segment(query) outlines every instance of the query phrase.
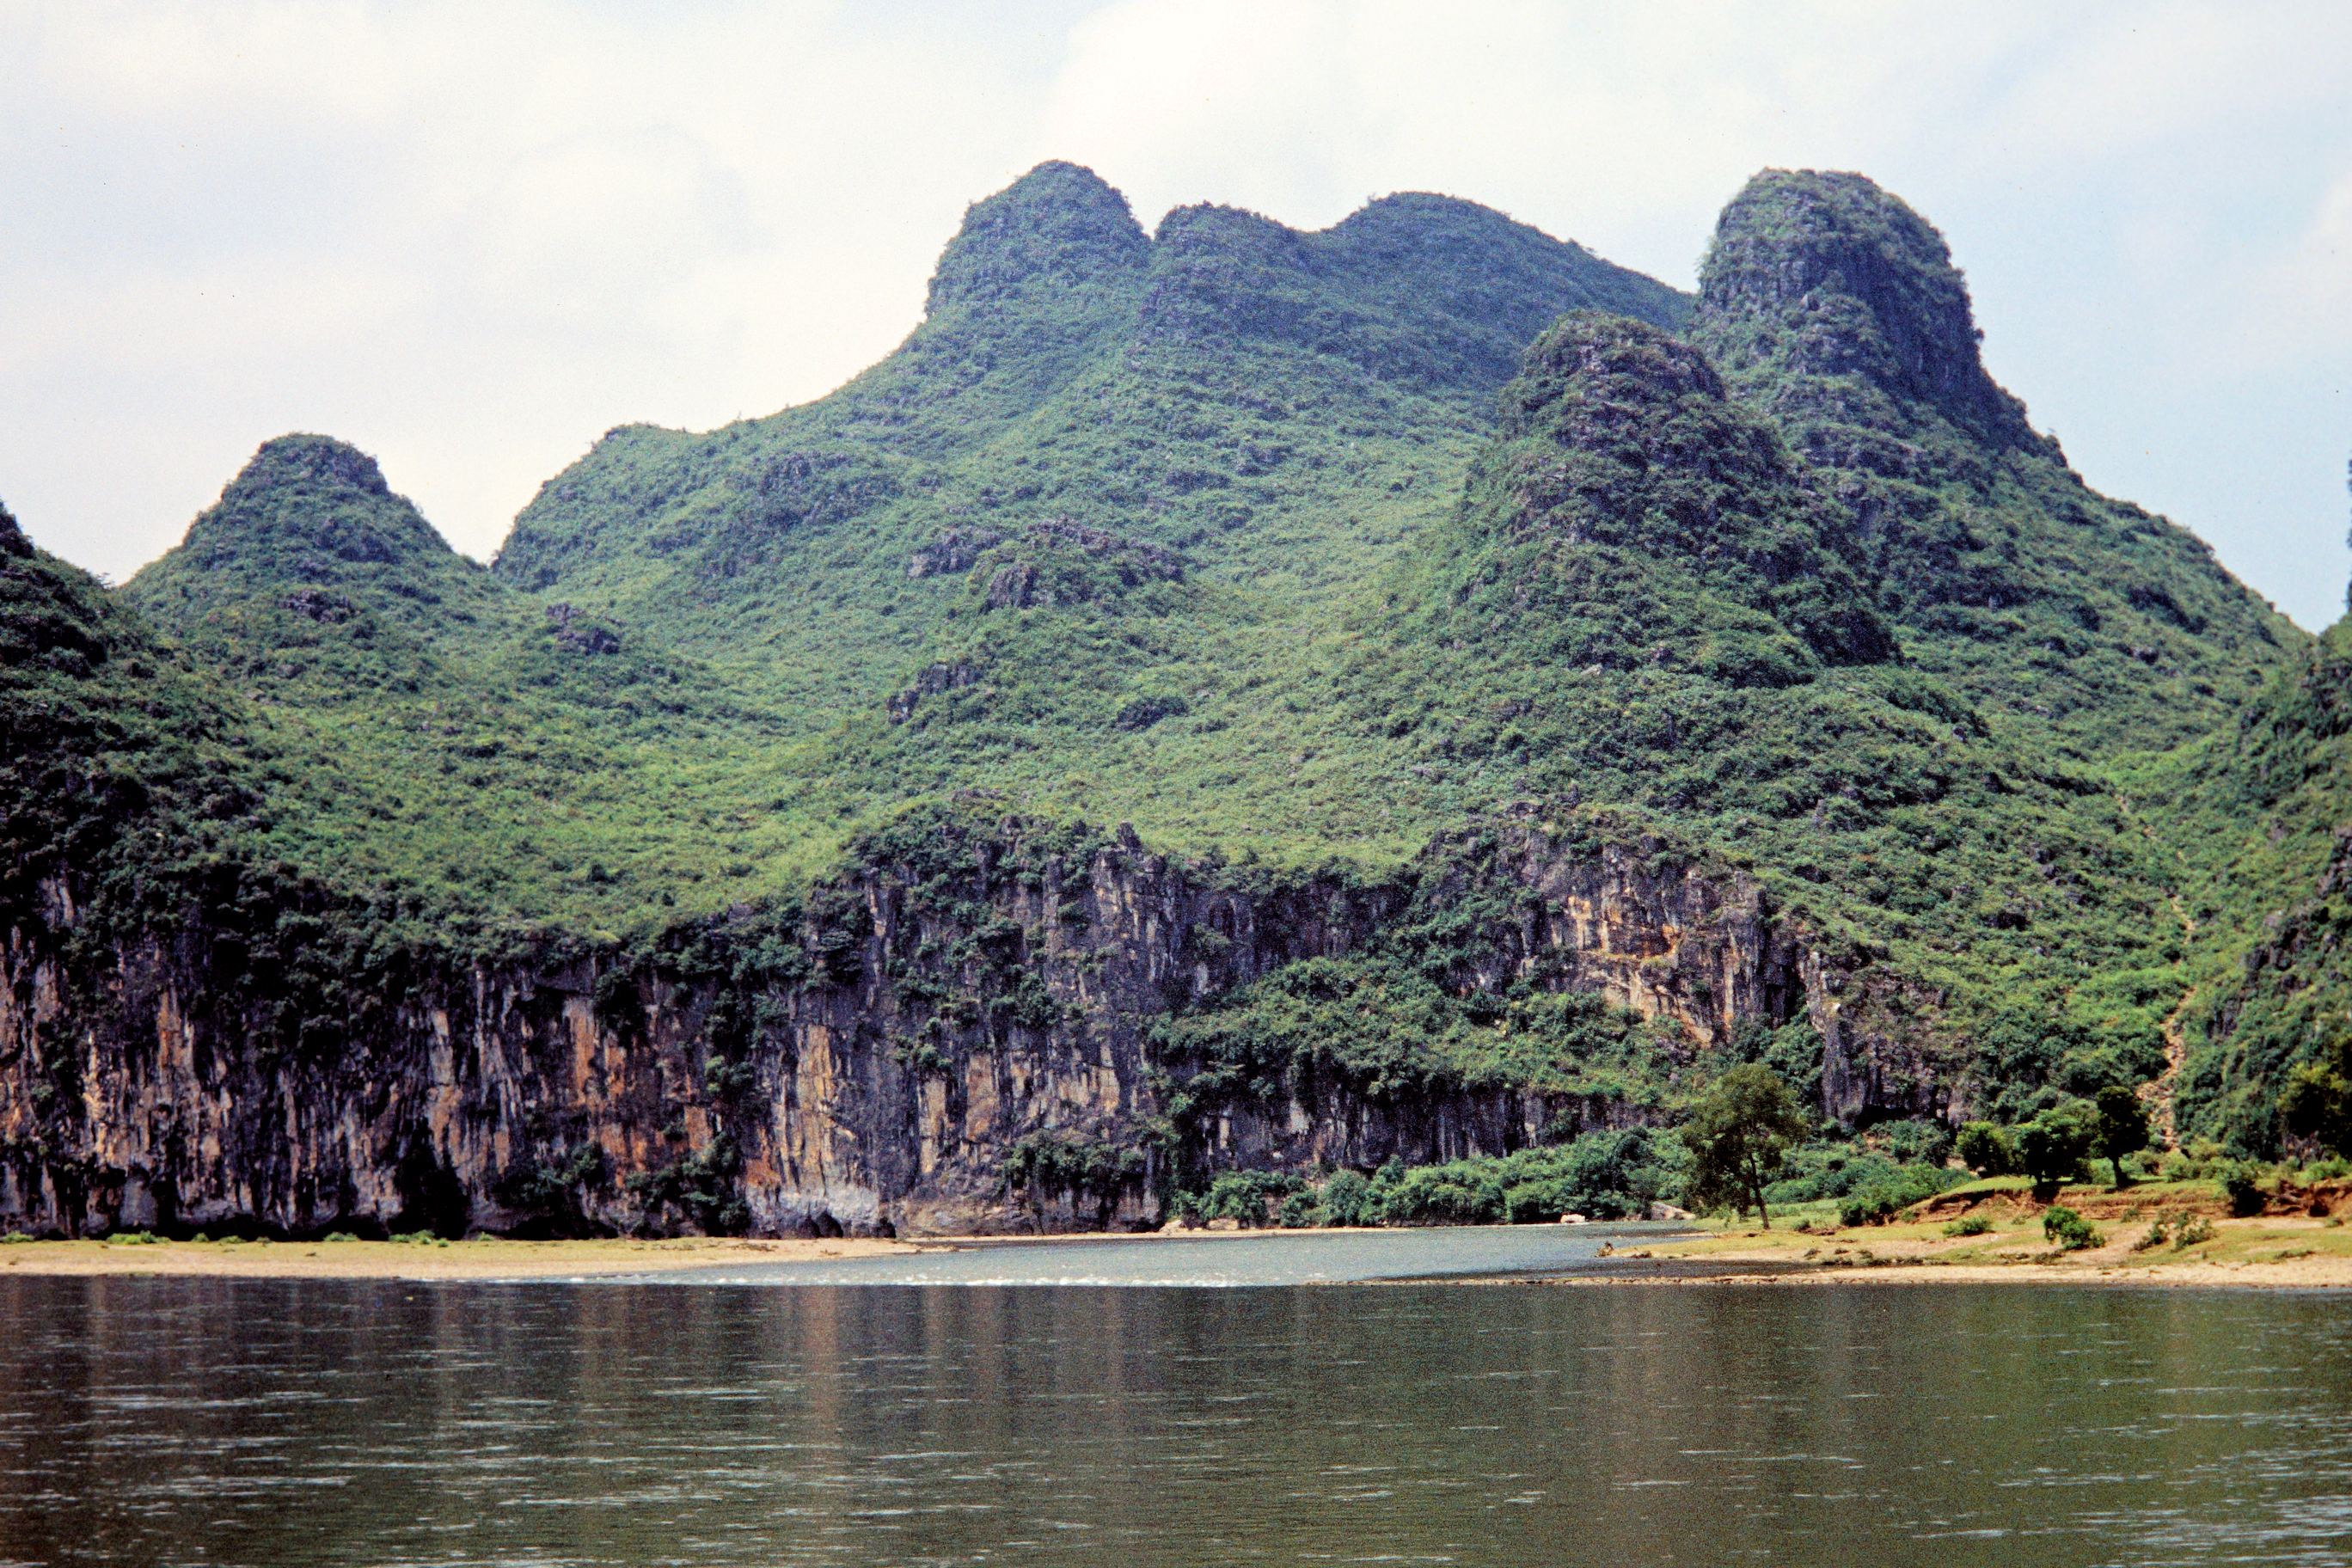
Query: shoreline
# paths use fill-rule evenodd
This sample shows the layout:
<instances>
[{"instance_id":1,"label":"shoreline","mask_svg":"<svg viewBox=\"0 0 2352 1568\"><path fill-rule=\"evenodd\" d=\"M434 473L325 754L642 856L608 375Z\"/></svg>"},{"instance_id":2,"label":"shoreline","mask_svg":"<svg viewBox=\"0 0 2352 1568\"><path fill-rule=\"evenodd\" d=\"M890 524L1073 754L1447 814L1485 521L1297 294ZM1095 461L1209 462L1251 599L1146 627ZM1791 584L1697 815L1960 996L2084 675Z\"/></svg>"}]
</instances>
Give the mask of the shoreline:
<instances>
[{"instance_id":1,"label":"shoreline","mask_svg":"<svg viewBox=\"0 0 2352 1568\"><path fill-rule=\"evenodd\" d=\"M1364 1281L1368 1283L1653 1288L1727 1285L1790 1288L1979 1285L2300 1289L2352 1288L2352 1230L2308 1216L2221 1220L2193 1248L2141 1247L2118 1226L2099 1247L2061 1254L2041 1239L2036 1217L2021 1212L1981 1236L1950 1238L1933 1222L1847 1229L1716 1230L1657 1221L1655 1241L1625 1223L1602 1230L1613 1250L1570 1273ZM155 1277L467 1282L634 1276L751 1264L782 1264L1029 1246L1242 1239L1273 1242L1321 1236L1383 1234L1374 1229L1132 1231L917 1238L608 1238L539 1241L483 1237L454 1242L28 1240L0 1243L0 1277Z\"/></svg>"},{"instance_id":2,"label":"shoreline","mask_svg":"<svg viewBox=\"0 0 2352 1568\"><path fill-rule=\"evenodd\" d=\"M484 1237L441 1243L375 1241L218 1241L32 1240L0 1244L0 1277L29 1276L364 1279L420 1281L513 1279L668 1272L745 1262L782 1263L908 1255L938 1249L940 1244L871 1238L760 1239L702 1237L652 1239L619 1238L533 1241Z\"/></svg>"}]
</instances>

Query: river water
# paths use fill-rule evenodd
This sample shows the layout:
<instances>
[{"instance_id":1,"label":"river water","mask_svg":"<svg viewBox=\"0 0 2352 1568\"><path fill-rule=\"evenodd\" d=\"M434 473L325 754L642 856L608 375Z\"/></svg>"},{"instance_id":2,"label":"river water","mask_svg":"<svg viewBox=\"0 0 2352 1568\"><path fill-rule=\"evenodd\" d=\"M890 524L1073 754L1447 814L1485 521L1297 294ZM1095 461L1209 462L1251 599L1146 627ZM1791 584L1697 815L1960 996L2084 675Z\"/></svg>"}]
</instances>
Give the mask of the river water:
<instances>
[{"instance_id":1,"label":"river water","mask_svg":"<svg viewBox=\"0 0 2352 1568\"><path fill-rule=\"evenodd\" d=\"M2352 1302L2321 1293L1906 1285L1809 1288L1454 1282L1272 1284L796 1283L776 1269L757 1288L703 1281L464 1284L117 1279L0 1279L0 1563L1228 1563L2339 1564L2352 1560ZM1042 1247L959 1254L988 1279L1168 1276L1150 1248ZM1204 1271L1346 1275L1342 1256L1305 1238L1205 1242ZM1356 1258L1357 1268L1391 1277L1465 1245L1454 1236Z\"/></svg>"}]
</instances>

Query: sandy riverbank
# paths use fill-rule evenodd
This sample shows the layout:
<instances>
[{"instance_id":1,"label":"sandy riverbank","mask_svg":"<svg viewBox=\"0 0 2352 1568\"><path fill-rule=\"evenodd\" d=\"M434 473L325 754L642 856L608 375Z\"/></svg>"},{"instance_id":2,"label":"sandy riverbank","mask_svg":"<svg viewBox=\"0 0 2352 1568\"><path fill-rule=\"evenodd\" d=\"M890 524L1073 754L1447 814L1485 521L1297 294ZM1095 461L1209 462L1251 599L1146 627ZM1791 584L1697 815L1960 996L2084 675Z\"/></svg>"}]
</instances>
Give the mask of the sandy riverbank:
<instances>
[{"instance_id":1,"label":"sandy riverbank","mask_svg":"<svg viewBox=\"0 0 2352 1568\"><path fill-rule=\"evenodd\" d=\"M1572 1283L1643 1283L1637 1266L1643 1261L1674 1261L1678 1272L1656 1283L1753 1283L1782 1286L1951 1284L1963 1283L2175 1286L2289 1289L2352 1288L2352 1229L2319 1218L2286 1217L2213 1220L2210 1238L2178 1248L2168 1239L2147 1246L2150 1220L2114 1221L2102 1226L2102 1246L2062 1254L2042 1234L2037 1214L2004 1215L1985 1235L1948 1237L1940 1222L1807 1232L1746 1229L1622 1250L1613 1256L1633 1267L1622 1277L1599 1277ZM1693 1271L1691 1264L1720 1265Z\"/></svg>"},{"instance_id":2,"label":"sandy riverbank","mask_svg":"<svg viewBox=\"0 0 2352 1568\"><path fill-rule=\"evenodd\" d=\"M878 1239L619 1238L528 1241L483 1237L453 1242L326 1241L12 1240L0 1242L0 1274L111 1276L170 1275L238 1278L379 1279L440 1280L602 1276L908 1255L928 1250L1050 1244L1076 1247L1165 1239L1274 1240L1336 1234L1328 1230L1187 1230L1151 1233L1087 1233L1034 1236L937 1237L910 1241Z\"/></svg>"},{"instance_id":3,"label":"sandy riverbank","mask_svg":"<svg viewBox=\"0 0 2352 1568\"><path fill-rule=\"evenodd\" d=\"M1726 1228L1652 1242L1617 1233L1609 1259L1612 1269L1540 1281L1584 1286L1736 1283L1798 1287L1985 1283L2352 1289L2352 1226L2303 1215L2210 1220L2210 1233L2187 1246L2147 1245L2149 1215L2102 1216L2102 1246L2069 1253L2055 1252L2041 1233L2039 1211L2020 1203L1980 1205L1990 1229L1972 1237L1948 1236L1946 1215L1907 1224L1842 1228ZM923 1240L685 1238L527 1241L484 1237L456 1242L10 1241L0 1245L0 1275L184 1276L440 1280L596 1276L908 1255L944 1247L1151 1243L1158 1240L1252 1239L1276 1245L1329 1231L1181 1231L1145 1234L929 1238Z\"/></svg>"},{"instance_id":4,"label":"sandy riverbank","mask_svg":"<svg viewBox=\"0 0 2352 1568\"><path fill-rule=\"evenodd\" d=\"M0 1275L167 1275L247 1278L377 1279L437 1280L621 1275L718 1267L751 1262L769 1264L908 1254L922 1250L919 1246L882 1239L778 1239L697 1238L527 1241L485 1237L442 1244L363 1241L257 1242L17 1241L0 1245Z\"/></svg>"}]
</instances>

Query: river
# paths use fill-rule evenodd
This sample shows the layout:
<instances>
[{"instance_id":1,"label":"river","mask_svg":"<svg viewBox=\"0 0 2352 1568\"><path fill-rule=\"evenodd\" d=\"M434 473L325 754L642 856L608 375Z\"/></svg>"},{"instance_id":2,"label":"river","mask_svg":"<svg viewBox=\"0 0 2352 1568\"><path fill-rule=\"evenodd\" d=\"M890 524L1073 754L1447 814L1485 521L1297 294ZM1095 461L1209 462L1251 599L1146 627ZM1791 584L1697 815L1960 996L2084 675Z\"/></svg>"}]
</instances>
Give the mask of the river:
<instances>
[{"instance_id":1,"label":"river","mask_svg":"<svg viewBox=\"0 0 2352 1568\"><path fill-rule=\"evenodd\" d=\"M1303 1238L1200 1241L1226 1288L1162 1282L1181 1259L1149 1246L1001 1247L903 1261L936 1273L977 1258L968 1283L814 1283L769 1270L757 1286L688 1280L446 1285L121 1278L0 1280L0 1563L470 1564L1325 1563L2314 1564L2352 1562L2352 1305L2321 1293L1917 1285L1645 1287L1469 1281L1247 1283L1251 1274L1404 1275L1463 1245L1455 1233L1345 1263ZM981 1279L1114 1278L1135 1283L1009 1284Z\"/></svg>"}]
</instances>

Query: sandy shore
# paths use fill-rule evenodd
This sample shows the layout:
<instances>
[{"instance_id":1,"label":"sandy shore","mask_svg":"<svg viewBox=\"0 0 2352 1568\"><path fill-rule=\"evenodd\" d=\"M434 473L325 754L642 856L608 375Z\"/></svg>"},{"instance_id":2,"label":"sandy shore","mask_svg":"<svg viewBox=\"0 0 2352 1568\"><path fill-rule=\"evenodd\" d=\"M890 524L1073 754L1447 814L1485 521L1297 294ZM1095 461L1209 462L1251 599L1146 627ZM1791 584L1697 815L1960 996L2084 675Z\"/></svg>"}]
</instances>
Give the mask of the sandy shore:
<instances>
[{"instance_id":1,"label":"sandy shore","mask_svg":"<svg viewBox=\"0 0 2352 1568\"><path fill-rule=\"evenodd\" d=\"M0 1245L0 1275L182 1276L445 1280L637 1274L747 1263L782 1263L908 1254L923 1250L916 1245L880 1239L748 1240L732 1238L623 1239L525 1241L485 1237L444 1244L353 1241L317 1242L25 1241Z\"/></svg>"},{"instance_id":2,"label":"sandy shore","mask_svg":"<svg viewBox=\"0 0 2352 1568\"><path fill-rule=\"evenodd\" d=\"M486 1237L445 1243L362 1241L248 1242L190 1242L121 1240L12 1240L0 1243L0 1275L178 1276L444 1280L627 1275L720 1267L912 1255L925 1250L1046 1244L1076 1246L1165 1238L1265 1240L1332 1234L1328 1231L1196 1230L1175 1232L935 1237L913 1241L874 1239L615 1238L526 1242Z\"/></svg>"},{"instance_id":3,"label":"sandy shore","mask_svg":"<svg viewBox=\"0 0 2352 1568\"><path fill-rule=\"evenodd\" d=\"M1955 1284L2171 1286L2287 1289L2352 1288L2352 1226L2326 1219L2294 1216L2212 1220L2210 1234L2186 1247L2147 1242L2148 1215L2103 1216L2101 1247L2068 1253L2055 1251L2041 1234L2038 1212L2021 1205L1986 1204L1977 1211L1992 1225L1984 1235L1946 1236L1944 1215L1916 1223L1848 1228L1729 1228L1650 1241L1618 1237L1608 1258L1613 1269L1533 1282L1592 1287L1738 1283L1794 1288ZM450 1243L366 1242L9 1241L0 1245L0 1275L180 1276L443 1280L626 1275L719 1267L908 1255L937 1248L1221 1238L1280 1243L1330 1232L1184 1230L1147 1235L962 1237L919 1240L681 1238L526 1241L483 1237Z\"/></svg>"},{"instance_id":4,"label":"sandy shore","mask_svg":"<svg viewBox=\"0 0 2352 1568\"><path fill-rule=\"evenodd\" d=\"M2105 1224L2103 1246L2061 1254L2044 1240L2035 1215L2009 1215L1990 1233L1971 1237L1947 1237L1938 1224L1857 1227L1822 1232L1740 1230L1694 1239L1622 1250L1613 1256L1636 1267L1624 1277L1568 1281L1595 1284L1642 1283L1637 1266L1643 1260L1674 1260L1677 1274L1656 1284L1750 1283L1790 1287L1960 1284L1964 1283L2169 1286L2265 1289L2352 1288L2352 1229L2317 1218L2281 1217L2213 1221L2210 1238L2186 1247L2145 1245L2146 1221Z\"/></svg>"}]
</instances>

